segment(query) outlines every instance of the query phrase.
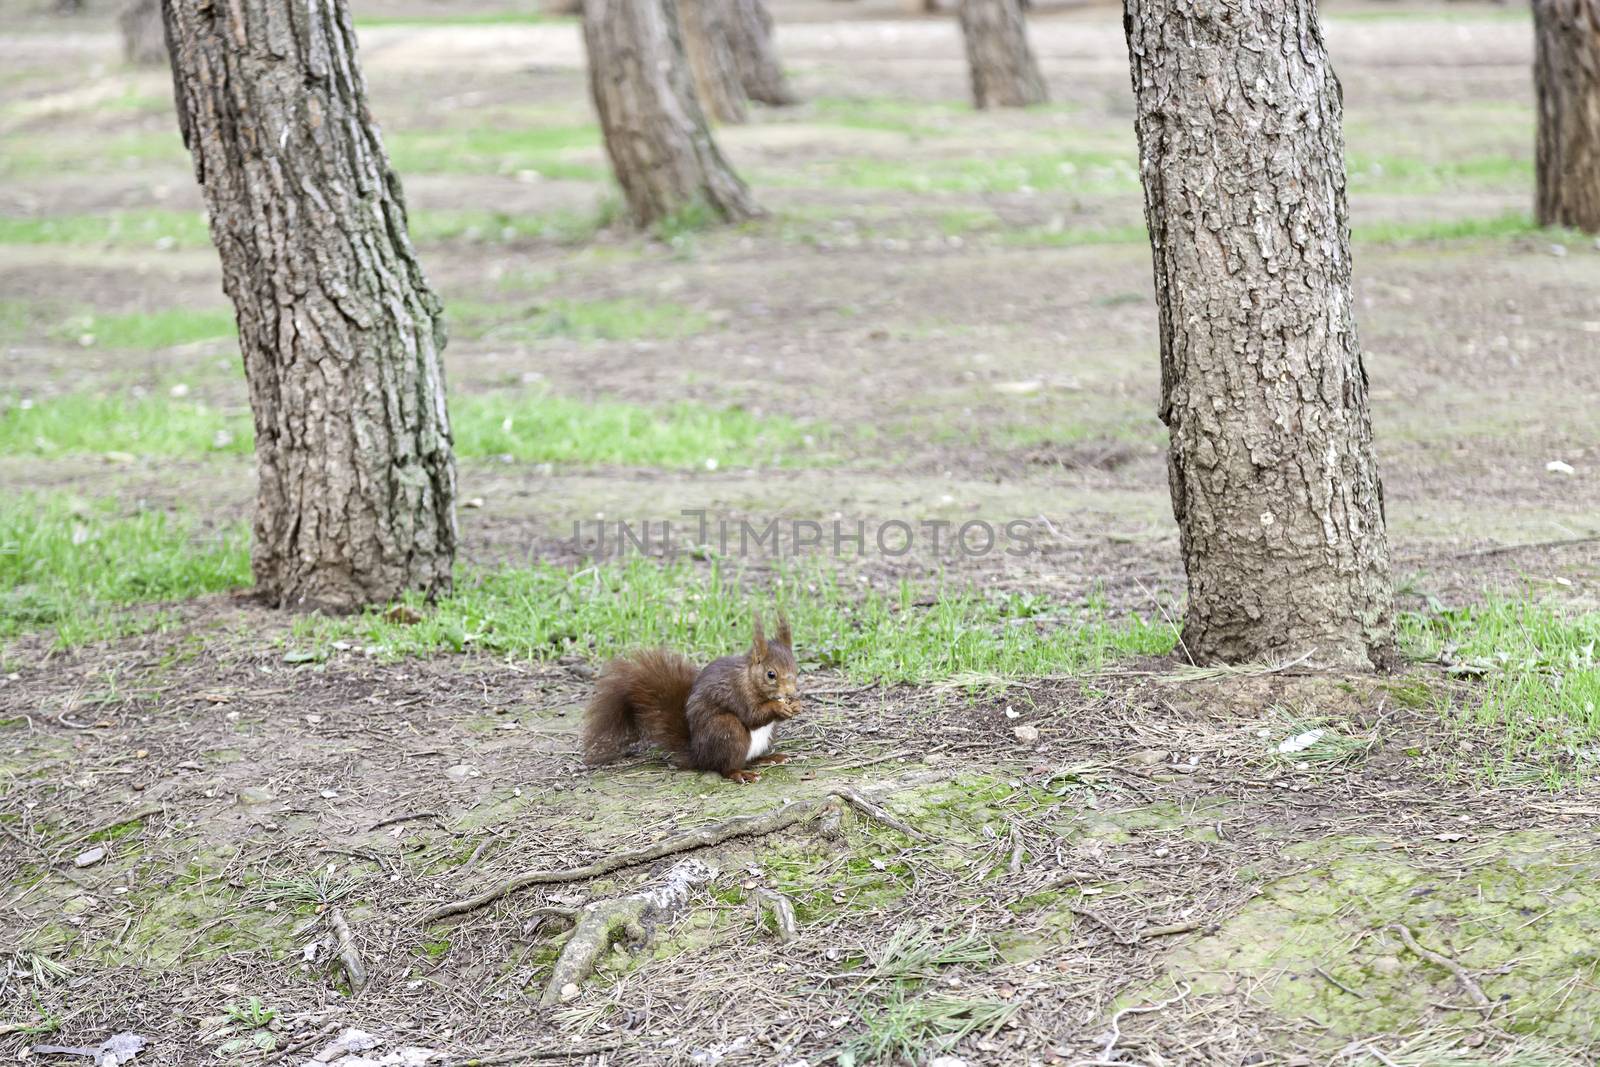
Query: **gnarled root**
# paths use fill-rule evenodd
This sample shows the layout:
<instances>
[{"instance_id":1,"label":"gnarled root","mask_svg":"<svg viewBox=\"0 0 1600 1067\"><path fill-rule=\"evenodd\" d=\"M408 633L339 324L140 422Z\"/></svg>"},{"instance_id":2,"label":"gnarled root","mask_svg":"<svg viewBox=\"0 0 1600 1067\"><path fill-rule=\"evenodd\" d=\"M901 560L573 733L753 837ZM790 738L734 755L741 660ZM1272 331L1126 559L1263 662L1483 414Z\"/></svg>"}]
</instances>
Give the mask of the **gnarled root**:
<instances>
[{"instance_id":1,"label":"gnarled root","mask_svg":"<svg viewBox=\"0 0 1600 1067\"><path fill-rule=\"evenodd\" d=\"M712 879L717 871L698 859L688 859L675 864L660 887L620 897L591 902L582 909L577 925L558 958L540 1001L542 1006L550 1006L575 996L581 984L595 969L604 953L620 938L641 942L648 940L650 929L685 905L693 888Z\"/></svg>"}]
</instances>

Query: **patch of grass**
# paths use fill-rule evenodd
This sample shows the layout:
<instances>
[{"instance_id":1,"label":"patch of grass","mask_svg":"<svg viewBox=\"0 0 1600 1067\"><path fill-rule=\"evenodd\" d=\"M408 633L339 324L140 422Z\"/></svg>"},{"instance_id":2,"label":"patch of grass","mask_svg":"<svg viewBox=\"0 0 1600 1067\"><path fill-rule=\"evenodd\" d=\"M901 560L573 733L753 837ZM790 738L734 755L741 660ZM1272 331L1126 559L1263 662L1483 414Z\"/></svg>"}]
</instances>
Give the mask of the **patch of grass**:
<instances>
[{"instance_id":1,"label":"patch of grass","mask_svg":"<svg viewBox=\"0 0 1600 1067\"><path fill-rule=\"evenodd\" d=\"M130 605L178 599L244 586L250 582L247 532L236 525L211 530L161 511L118 512L112 504L77 505L57 496L20 496L0 502L0 637L53 628L58 646L65 647L143 629L149 623L118 610Z\"/></svg>"},{"instance_id":2,"label":"patch of grass","mask_svg":"<svg viewBox=\"0 0 1600 1067\"><path fill-rule=\"evenodd\" d=\"M335 639L357 641L385 657L477 649L546 660L573 653L600 659L640 646L665 645L702 657L726 654L747 645L751 605L736 573L720 564L698 569L686 562L633 557L572 571L548 564L460 574L455 595L430 606L414 601L422 621L407 626L375 612L347 619L304 618L295 622L295 652L329 647ZM1017 626L1015 598L961 588L915 589L907 583L892 593L850 590L830 566L795 562L779 565L769 595L785 608L794 626L802 668L832 667L856 679L892 682L928 682L954 677L976 687L998 678L1082 672L1125 656L1167 654L1176 640L1170 625L1112 617L1099 605L1055 612Z\"/></svg>"},{"instance_id":3,"label":"patch of grass","mask_svg":"<svg viewBox=\"0 0 1600 1067\"><path fill-rule=\"evenodd\" d=\"M1559 240L1565 233L1559 230L1544 230L1526 213L1511 212L1492 217L1418 221L1388 221L1353 227L1352 239L1359 242L1387 243L1520 237L1546 233Z\"/></svg>"},{"instance_id":4,"label":"patch of grass","mask_svg":"<svg viewBox=\"0 0 1600 1067\"><path fill-rule=\"evenodd\" d=\"M456 210L410 212L408 223L411 236L419 244L450 241L490 243L510 243L521 240L549 240L564 244L581 244L614 222L617 212L614 202L608 200L593 212L558 211L529 214L514 214L496 211Z\"/></svg>"},{"instance_id":5,"label":"patch of grass","mask_svg":"<svg viewBox=\"0 0 1600 1067\"><path fill-rule=\"evenodd\" d=\"M1375 156L1353 153L1347 157L1347 168L1351 189L1356 192L1431 193L1452 190L1489 188L1519 190L1527 188L1533 181L1533 164L1531 159L1496 155L1438 160L1428 160L1399 156Z\"/></svg>"},{"instance_id":6,"label":"patch of grass","mask_svg":"<svg viewBox=\"0 0 1600 1067\"><path fill-rule=\"evenodd\" d=\"M650 338L678 339L705 331L712 322L707 314L678 304L627 299L606 300L553 300L522 308L499 304L457 302L448 306L447 313L453 334L471 339L532 340L560 337L589 341L623 341Z\"/></svg>"},{"instance_id":7,"label":"patch of grass","mask_svg":"<svg viewBox=\"0 0 1600 1067\"><path fill-rule=\"evenodd\" d=\"M930 1052L948 1050L965 1037L980 1030L992 1033L1016 1011L1019 1005L991 999L947 996L923 992L924 984L937 978L949 967L962 966L983 967L993 962L998 953L988 941L969 934L941 944L930 927L906 922L887 938L865 980L854 1007L861 1030L835 1054L838 1063L846 1065L917 1061Z\"/></svg>"},{"instance_id":8,"label":"patch of grass","mask_svg":"<svg viewBox=\"0 0 1600 1067\"><path fill-rule=\"evenodd\" d=\"M260 1028L268 1026L279 1014L276 1009L266 1006L258 996L253 996L243 1003L231 1003L226 1006L225 1012L228 1017L236 1022L252 1027Z\"/></svg>"},{"instance_id":9,"label":"patch of grass","mask_svg":"<svg viewBox=\"0 0 1600 1067\"><path fill-rule=\"evenodd\" d=\"M85 313L70 317L52 331L59 339L94 344L101 347L131 349L159 349L202 341L236 337L236 322L233 310L226 308L194 309L168 308L142 313L114 314Z\"/></svg>"},{"instance_id":10,"label":"patch of grass","mask_svg":"<svg viewBox=\"0 0 1600 1067\"><path fill-rule=\"evenodd\" d=\"M113 212L101 214L74 214L32 217L0 216L0 244L49 245L137 246L202 247L211 244L206 215L192 212L146 210Z\"/></svg>"},{"instance_id":11,"label":"patch of grass","mask_svg":"<svg viewBox=\"0 0 1600 1067\"><path fill-rule=\"evenodd\" d=\"M1441 694L1439 705L1447 716L1464 724L1489 728L1500 744L1497 761L1488 771L1501 780L1535 780L1554 787L1576 775L1592 775L1600 763L1600 613L1579 613L1530 600L1512 601L1495 598L1480 606L1426 614L1406 614L1399 620L1402 645L1412 657L1449 663L1455 672L1483 679L1482 688L1469 696Z\"/></svg>"},{"instance_id":12,"label":"patch of grass","mask_svg":"<svg viewBox=\"0 0 1600 1067\"><path fill-rule=\"evenodd\" d=\"M463 456L509 456L517 460L571 464L611 464L673 468L815 465L822 458L815 449L818 431L782 417L759 416L741 408L715 408L686 402L657 409L613 401L586 402L541 391L517 393L471 394L451 399L452 425L458 453Z\"/></svg>"},{"instance_id":13,"label":"patch of grass","mask_svg":"<svg viewBox=\"0 0 1600 1067\"><path fill-rule=\"evenodd\" d=\"M765 184L801 184L860 189L979 194L1010 193L1026 189L1086 193L1130 192L1141 189L1136 160L1131 148L1128 152L1077 150L1040 155L916 159L847 158L815 163L807 172L762 175Z\"/></svg>"},{"instance_id":14,"label":"patch of grass","mask_svg":"<svg viewBox=\"0 0 1600 1067\"><path fill-rule=\"evenodd\" d=\"M174 122L153 123L151 130L108 136L79 136L63 132L46 134L33 132L0 135L0 175L13 176L64 172L101 174L146 168L150 166L184 168L189 164L189 157Z\"/></svg>"},{"instance_id":15,"label":"patch of grass","mask_svg":"<svg viewBox=\"0 0 1600 1067\"><path fill-rule=\"evenodd\" d=\"M1003 242L1011 245L1048 247L1080 247L1089 246L1143 244L1148 242L1148 233L1143 224L1119 227L1078 229L1061 226L1045 226L1006 231L1002 235Z\"/></svg>"},{"instance_id":16,"label":"patch of grass","mask_svg":"<svg viewBox=\"0 0 1600 1067\"><path fill-rule=\"evenodd\" d=\"M603 161L587 162L568 158L574 150L599 150L601 143L600 131L595 125L537 126L505 125L421 131L400 131L387 134L385 141L393 165L400 174L441 173L476 173L511 174L530 172L545 178L603 181L609 173Z\"/></svg>"},{"instance_id":17,"label":"patch of grass","mask_svg":"<svg viewBox=\"0 0 1600 1067\"><path fill-rule=\"evenodd\" d=\"M829 458L817 448L825 433L783 417L759 415L737 407L719 408L689 403L653 408L614 401L587 402L539 390L457 395L449 400L457 455L464 457L510 457L516 460L581 465L600 464L676 468L815 465ZM13 398L0 402L0 455L103 455L118 459L146 456L224 454L247 455L253 451L252 422L246 411L231 412L203 403L160 396L69 394L41 401ZM611 325L617 330L640 328L640 320Z\"/></svg>"},{"instance_id":18,"label":"patch of grass","mask_svg":"<svg viewBox=\"0 0 1600 1067\"><path fill-rule=\"evenodd\" d=\"M41 401L13 398L0 403L0 455L100 454L114 457L196 455L214 452L242 455L253 451L252 423L249 414L227 412L205 403L165 397L76 393Z\"/></svg>"}]
</instances>

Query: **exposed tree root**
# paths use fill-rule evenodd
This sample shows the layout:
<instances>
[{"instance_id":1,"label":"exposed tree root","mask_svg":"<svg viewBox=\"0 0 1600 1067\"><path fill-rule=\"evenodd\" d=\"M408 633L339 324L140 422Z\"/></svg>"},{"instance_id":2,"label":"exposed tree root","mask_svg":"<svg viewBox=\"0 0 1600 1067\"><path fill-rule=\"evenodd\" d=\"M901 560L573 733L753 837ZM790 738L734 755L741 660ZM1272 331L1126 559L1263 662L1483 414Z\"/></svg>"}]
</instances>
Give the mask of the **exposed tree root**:
<instances>
[{"instance_id":1,"label":"exposed tree root","mask_svg":"<svg viewBox=\"0 0 1600 1067\"><path fill-rule=\"evenodd\" d=\"M697 859L687 859L674 866L661 887L620 897L592 902L582 910L582 916L555 963L552 974L540 1000L541 1006L550 1006L575 996L582 983L594 970L603 954L621 937L640 942L648 940L651 927L686 905L691 889L710 880L718 872Z\"/></svg>"},{"instance_id":2,"label":"exposed tree root","mask_svg":"<svg viewBox=\"0 0 1600 1067\"><path fill-rule=\"evenodd\" d=\"M838 799L830 795L814 800L794 803L760 815L737 817L718 824L695 828L638 849L617 852L583 866L550 871L524 872L474 896L451 902L432 909L419 918L422 925L474 911L530 886L587 880L627 867L649 862L666 856L706 847L736 838L769 834L806 821Z\"/></svg>"},{"instance_id":3,"label":"exposed tree root","mask_svg":"<svg viewBox=\"0 0 1600 1067\"><path fill-rule=\"evenodd\" d=\"M915 840L928 841L928 837L855 790L839 789L825 796L792 803L764 814L736 817L717 824L695 828L637 849L617 852L586 865L550 871L524 872L476 895L440 905L419 916L418 922L424 925L480 909L529 886L589 880L617 870L742 837L772 834L828 812L836 813L841 803ZM917 775L888 784L873 792L889 792L927 780L932 776Z\"/></svg>"},{"instance_id":4,"label":"exposed tree root","mask_svg":"<svg viewBox=\"0 0 1600 1067\"><path fill-rule=\"evenodd\" d=\"M1472 1001L1475 1007L1487 1018L1492 1010L1493 1004L1475 981L1460 964L1438 953L1420 946L1407 926L1403 924L1394 924L1387 928L1397 934L1408 950L1420 958L1450 972Z\"/></svg>"},{"instance_id":5,"label":"exposed tree root","mask_svg":"<svg viewBox=\"0 0 1600 1067\"><path fill-rule=\"evenodd\" d=\"M772 910L779 938L784 941L794 941L798 936L798 923L794 907L787 897L770 889L761 888L756 890L757 903L756 908L758 925L763 903Z\"/></svg>"},{"instance_id":6,"label":"exposed tree root","mask_svg":"<svg viewBox=\"0 0 1600 1067\"><path fill-rule=\"evenodd\" d=\"M336 936L338 956L347 976L352 994L360 992L365 986L367 981L367 973L356 948L351 930L340 909L336 907L330 911L329 919Z\"/></svg>"}]
</instances>

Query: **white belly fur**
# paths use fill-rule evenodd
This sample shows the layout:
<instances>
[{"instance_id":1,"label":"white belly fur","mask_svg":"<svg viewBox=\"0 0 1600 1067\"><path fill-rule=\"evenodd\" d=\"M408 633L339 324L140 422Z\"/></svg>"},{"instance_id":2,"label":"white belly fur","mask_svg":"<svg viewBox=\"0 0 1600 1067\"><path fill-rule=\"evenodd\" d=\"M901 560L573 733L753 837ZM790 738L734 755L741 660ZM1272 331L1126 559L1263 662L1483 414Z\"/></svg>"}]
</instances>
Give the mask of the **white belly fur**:
<instances>
[{"instance_id":1,"label":"white belly fur","mask_svg":"<svg viewBox=\"0 0 1600 1067\"><path fill-rule=\"evenodd\" d=\"M773 724L769 723L755 730L750 731L750 741L748 753L746 758L747 762L767 753L771 749Z\"/></svg>"}]
</instances>

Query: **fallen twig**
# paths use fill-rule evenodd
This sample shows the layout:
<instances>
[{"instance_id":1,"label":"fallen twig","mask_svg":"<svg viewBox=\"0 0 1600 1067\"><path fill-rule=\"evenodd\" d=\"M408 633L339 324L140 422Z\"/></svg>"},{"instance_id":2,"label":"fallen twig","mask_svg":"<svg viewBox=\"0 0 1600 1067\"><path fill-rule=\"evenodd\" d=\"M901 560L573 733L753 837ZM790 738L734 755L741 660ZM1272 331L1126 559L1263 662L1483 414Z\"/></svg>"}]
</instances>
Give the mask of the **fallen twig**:
<instances>
[{"instance_id":1,"label":"fallen twig","mask_svg":"<svg viewBox=\"0 0 1600 1067\"><path fill-rule=\"evenodd\" d=\"M137 809L79 832L56 847L65 848L102 833L130 823L139 822L154 815L161 814L165 809L161 804L151 804Z\"/></svg>"},{"instance_id":2,"label":"fallen twig","mask_svg":"<svg viewBox=\"0 0 1600 1067\"><path fill-rule=\"evenodd\" d=\"M503 1065L531 1061L582 1057L615 1051L621 1047L620 1041L590 1043L561 1048L531 1049L479 1057L450 1060L445 1067L499 1067Z\"/></svg>"},{"instance_id":3,"label":"fallen twig","mask_svg":"<svg viewBox=\"0 0 1600 1067\"><path fill-rule=\"evenodd\" d=\"M1139 937L1127 933L1119 927L1090 909L1074 906L1068 909L1073 914L1090 920L1111 934L1118 943L1127 946L1135 946L1139 944Z\"/></svg>"},{"instance_id":4,"label":"fallen twig","mask_svg":"<svg viewBox=\"0 0 1600 1067\"><path fill-rule=\"evenodd\" d=\"M1358 992L1337 979L1321 967L1316 965L1313 971L1336 988L1357 999L1365 999L1365 994Z\"/></svg>"},{"instance_id":5,"label":"fallen twig","mask_svg":"<svg viewBox=\"0 0 1600 1067\"><path fill-rule=\"evenodd\" d=\"M406 822L441 818L436 812L420 812L395 816L378 822L369 827L367 833L389 826Z\"/></svg>"},{"instance_id":6,"label":"fallen twig","mask_svg":"<svg viewBox=\"0 0 1600 1067\"><path fill-rule=\"evenodd\" d=\"M352 993L358 993L363 989L367 981L367 974L356 949L352 933L339 908L334 907L329 914L338 944L338 955L349 981Z\"/></svg>"},{"instance_id":7,"label":"fallen twig","mask_svg":"<svg viewBox=\"0 0 1600 1067\"><path fill-rule=\"evenodd\" d=\"M1438 953L1420 946L1406 924L1391 924L1388 929L1398 934L1407 949L1420 958L1450 972L1472 1001L1477 1010L1487 1018L1494 1006L1476 982L1460 964Z\"/></svg>"},{"instance_id":8,"label":"fallen twig","mask_svg":"<svg viewBox=\"0 0 1600 1067\"><path fill-rule=\"evenodd\" d=\"M686 859L673 867L662 886L655 889L591 903L584 908L577 926L561 951L540 1001L542 1006L555 1005L576 995L581 984L594 970L600 958L618 938L625 935L640 942L648 939L648 928L684 905L692 888L713 878L717 871L696 859Z\"/></svg>"},{"instance_id":9,"label":"fallen twig","mask_svg":"<svg viewBox=\"0 0 1600 1067\"><path fill-rule=\"evenodd\" d=\"M1121 1037L1120 1023L1123 1017L1129 1015L1150 1013L1163 1010L1184 1000L1190 994L1191 988L1187 983L1175 996L1155 1004L1125 1007L1115 1013L1110 1022L1110 1032L1098 1056L1094 1060L1078 1061L1072 1067L1088 1067L1088 1065L1116 1065L1121 1061L1111 1060L1111 1054Z\"/></svg>"},{"instance_id":10,"label":"fallen twig","mask_svg":"<svg viewBox=\"0 0 1600 1067\"><path fill-rule=\"evenodd\" d=\"M1168 924L1147 926L1138 932L1137 937L1141 939L1148 939L1166 936L1171 936L1194 931L1205 925L1201 920L1196 919Z\"/></svg>"}]
</instances>

